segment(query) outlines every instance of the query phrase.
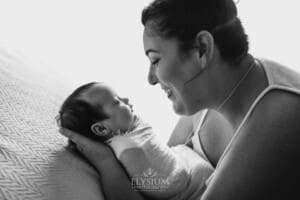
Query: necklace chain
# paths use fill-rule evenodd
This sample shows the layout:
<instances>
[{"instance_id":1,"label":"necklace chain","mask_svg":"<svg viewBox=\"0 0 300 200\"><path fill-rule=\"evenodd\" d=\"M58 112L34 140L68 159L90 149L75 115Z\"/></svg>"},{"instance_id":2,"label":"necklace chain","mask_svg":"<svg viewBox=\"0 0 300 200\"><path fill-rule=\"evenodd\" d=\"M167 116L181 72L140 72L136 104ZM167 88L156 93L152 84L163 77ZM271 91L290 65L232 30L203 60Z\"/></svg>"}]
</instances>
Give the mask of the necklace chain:
<instances>
[{"instance_id":1,"label":"necklace chain","mask_svg":"<svg viewBox=\"0 0 300 200\"><path fill-rule=\"evenodd\" d=\"M255 65L255 61L254 61L243 76L242 77L236 84L225 99L223 101L217 108L217 111L221 111L220 110L227 102L233 95L237 89L246 78L251 70L252 70Z\"/></svg>"}]
</instances>

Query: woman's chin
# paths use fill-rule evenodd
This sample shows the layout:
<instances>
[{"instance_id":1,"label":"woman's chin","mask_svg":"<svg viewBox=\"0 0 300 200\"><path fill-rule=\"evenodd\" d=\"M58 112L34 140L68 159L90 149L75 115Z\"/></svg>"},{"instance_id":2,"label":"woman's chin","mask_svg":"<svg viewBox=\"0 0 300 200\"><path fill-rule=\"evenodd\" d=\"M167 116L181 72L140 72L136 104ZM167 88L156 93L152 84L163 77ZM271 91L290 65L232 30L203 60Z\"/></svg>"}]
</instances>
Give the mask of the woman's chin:
<instances>
[{"instance_id":1,"label":"woman's chin","mask_svg":"<svg viewBox=\"0 0 300 200\"><path fill-rule=\"evenodd\" d=\"M176 114L181 115L189 116L194 114L195 113L197 112L193 112L190 110L185 106L181 104L175 104L174 102L173 107L173 109Z\"/></svg>"},{"instance_id":2,"label":"woman's chin","mask_svg":"<svg viewBox=\"0 0 300 200\"><path fill-rule=\"evenodd\" d=\"M184 113L184 107L181 105L179 105L175 103L173 103L173 109L175 113L179 115L183 115Z\"/></svg>"}]
</instances>

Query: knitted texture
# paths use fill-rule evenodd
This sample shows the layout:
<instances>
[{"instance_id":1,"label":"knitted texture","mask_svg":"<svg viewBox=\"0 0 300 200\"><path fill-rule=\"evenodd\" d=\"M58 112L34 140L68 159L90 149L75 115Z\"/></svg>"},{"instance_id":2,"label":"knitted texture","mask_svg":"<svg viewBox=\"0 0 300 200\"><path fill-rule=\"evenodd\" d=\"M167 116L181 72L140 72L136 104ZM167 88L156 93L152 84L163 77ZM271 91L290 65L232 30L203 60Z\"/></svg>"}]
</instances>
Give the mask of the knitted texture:
<instances>
[{"instance_id":1,"label":"knitted texture","mask_svg":"<svg viewBox=\"0 0 300 200\"><path fill-rule=\"evenodd\" d=\"M55 119L59 107L64 99L71 91L66 85L63 80L58 80L54 73L47 72L46 67L41 65L35 65L25 58L16 53L0 49L0 200L14 200L20 199L24 200L47 199L65 200L70 199L88 199L95 200L103 199L100 186L98 174L92 167L73 150L66 148L67 140L59 134Z\"/></svg>"}]
</instances>

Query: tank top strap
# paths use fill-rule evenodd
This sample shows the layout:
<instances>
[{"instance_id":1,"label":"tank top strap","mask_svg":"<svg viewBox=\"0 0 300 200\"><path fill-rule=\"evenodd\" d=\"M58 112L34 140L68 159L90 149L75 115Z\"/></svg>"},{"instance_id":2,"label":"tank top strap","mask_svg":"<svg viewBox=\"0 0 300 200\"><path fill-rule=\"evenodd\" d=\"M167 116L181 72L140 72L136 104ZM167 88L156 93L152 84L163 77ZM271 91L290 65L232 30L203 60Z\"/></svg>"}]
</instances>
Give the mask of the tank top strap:
<instances>
[{"instance_id":1,"label":"tank top strap","mask_svg":"<svg viewBox=\"0 0 300 200\"><path fill-rule=\"evenodd\" d=\"M289 92L296 94L300 96L300 74L285 67L275 62L264 59L259 59L261 60L257 60L262 64L262 66L265 71L268 81L268 87L263 90L258 96L252 104L250 108L244 117L238 128L235 132L231 140L224 151L216 167L217 168L231 147L237 136L244 125L249 118L249 117L256 106L263 97L268 93L273 90L281 90Z\"/></svg>"},{"instance_id":2,"label":"tank top strap","mask_svg":"<svg viewBox=\"0 0 300 200\"><path fill-rule=\"evenodd\" d=\"M236 141L236 138L239 133L241 129L247 121L252 112L259 101L269 92L276 89L290 92L296 94L300 96L300 74L276 62L261 58L255 60L259 62L263 68L267 77L268 83L268 87L263 90L253 103L236 131L233 136L231 140L224 151L215 169L217 169L234 142ZM207 186L213 178L215 173L212 173L210 177L205 181Z\"/></svg>"},{"instance_id":3,"label":"tank top strap","mask_svg":"<svg viewBox=\"0 0 300 200\"><path fill-rule=\"evenodd\" d=\"M208 109L205 109L196 114L193 118L194 127L193 129L193 133L190 139L193 145L193 150L197 153L203 158L208 161L210 161L209 160L205 153L203 149L202 143L200 140L200 136L199 134L208 112Z\"/></svg>"}]
</instances>

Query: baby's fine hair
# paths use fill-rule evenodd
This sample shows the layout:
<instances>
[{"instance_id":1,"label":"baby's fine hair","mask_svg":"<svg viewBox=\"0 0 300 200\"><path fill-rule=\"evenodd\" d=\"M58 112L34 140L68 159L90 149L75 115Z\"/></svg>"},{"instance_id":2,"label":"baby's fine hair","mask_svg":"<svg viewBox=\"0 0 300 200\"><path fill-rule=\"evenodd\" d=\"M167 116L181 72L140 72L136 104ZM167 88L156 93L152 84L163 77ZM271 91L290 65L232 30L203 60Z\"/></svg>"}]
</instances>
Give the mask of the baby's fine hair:
<instances>
[{"instance_id":1,"label":"baby's fine hair","mask_svg":"<svg viewBox=\"0 0 300 200\"><path fill-rule=\"evenodd\" d=\"M81 97L82 94L100 82L90 82L79 87L69 95L63 103L59 111L57 119L59 126L69 129L83 135L97 140L101 140L101 137L98 137L92 132L91 127L93 123L107 119L108 117L103 111L101 105L94 105L84 100Z\"/></svg>"}]
</instances>

